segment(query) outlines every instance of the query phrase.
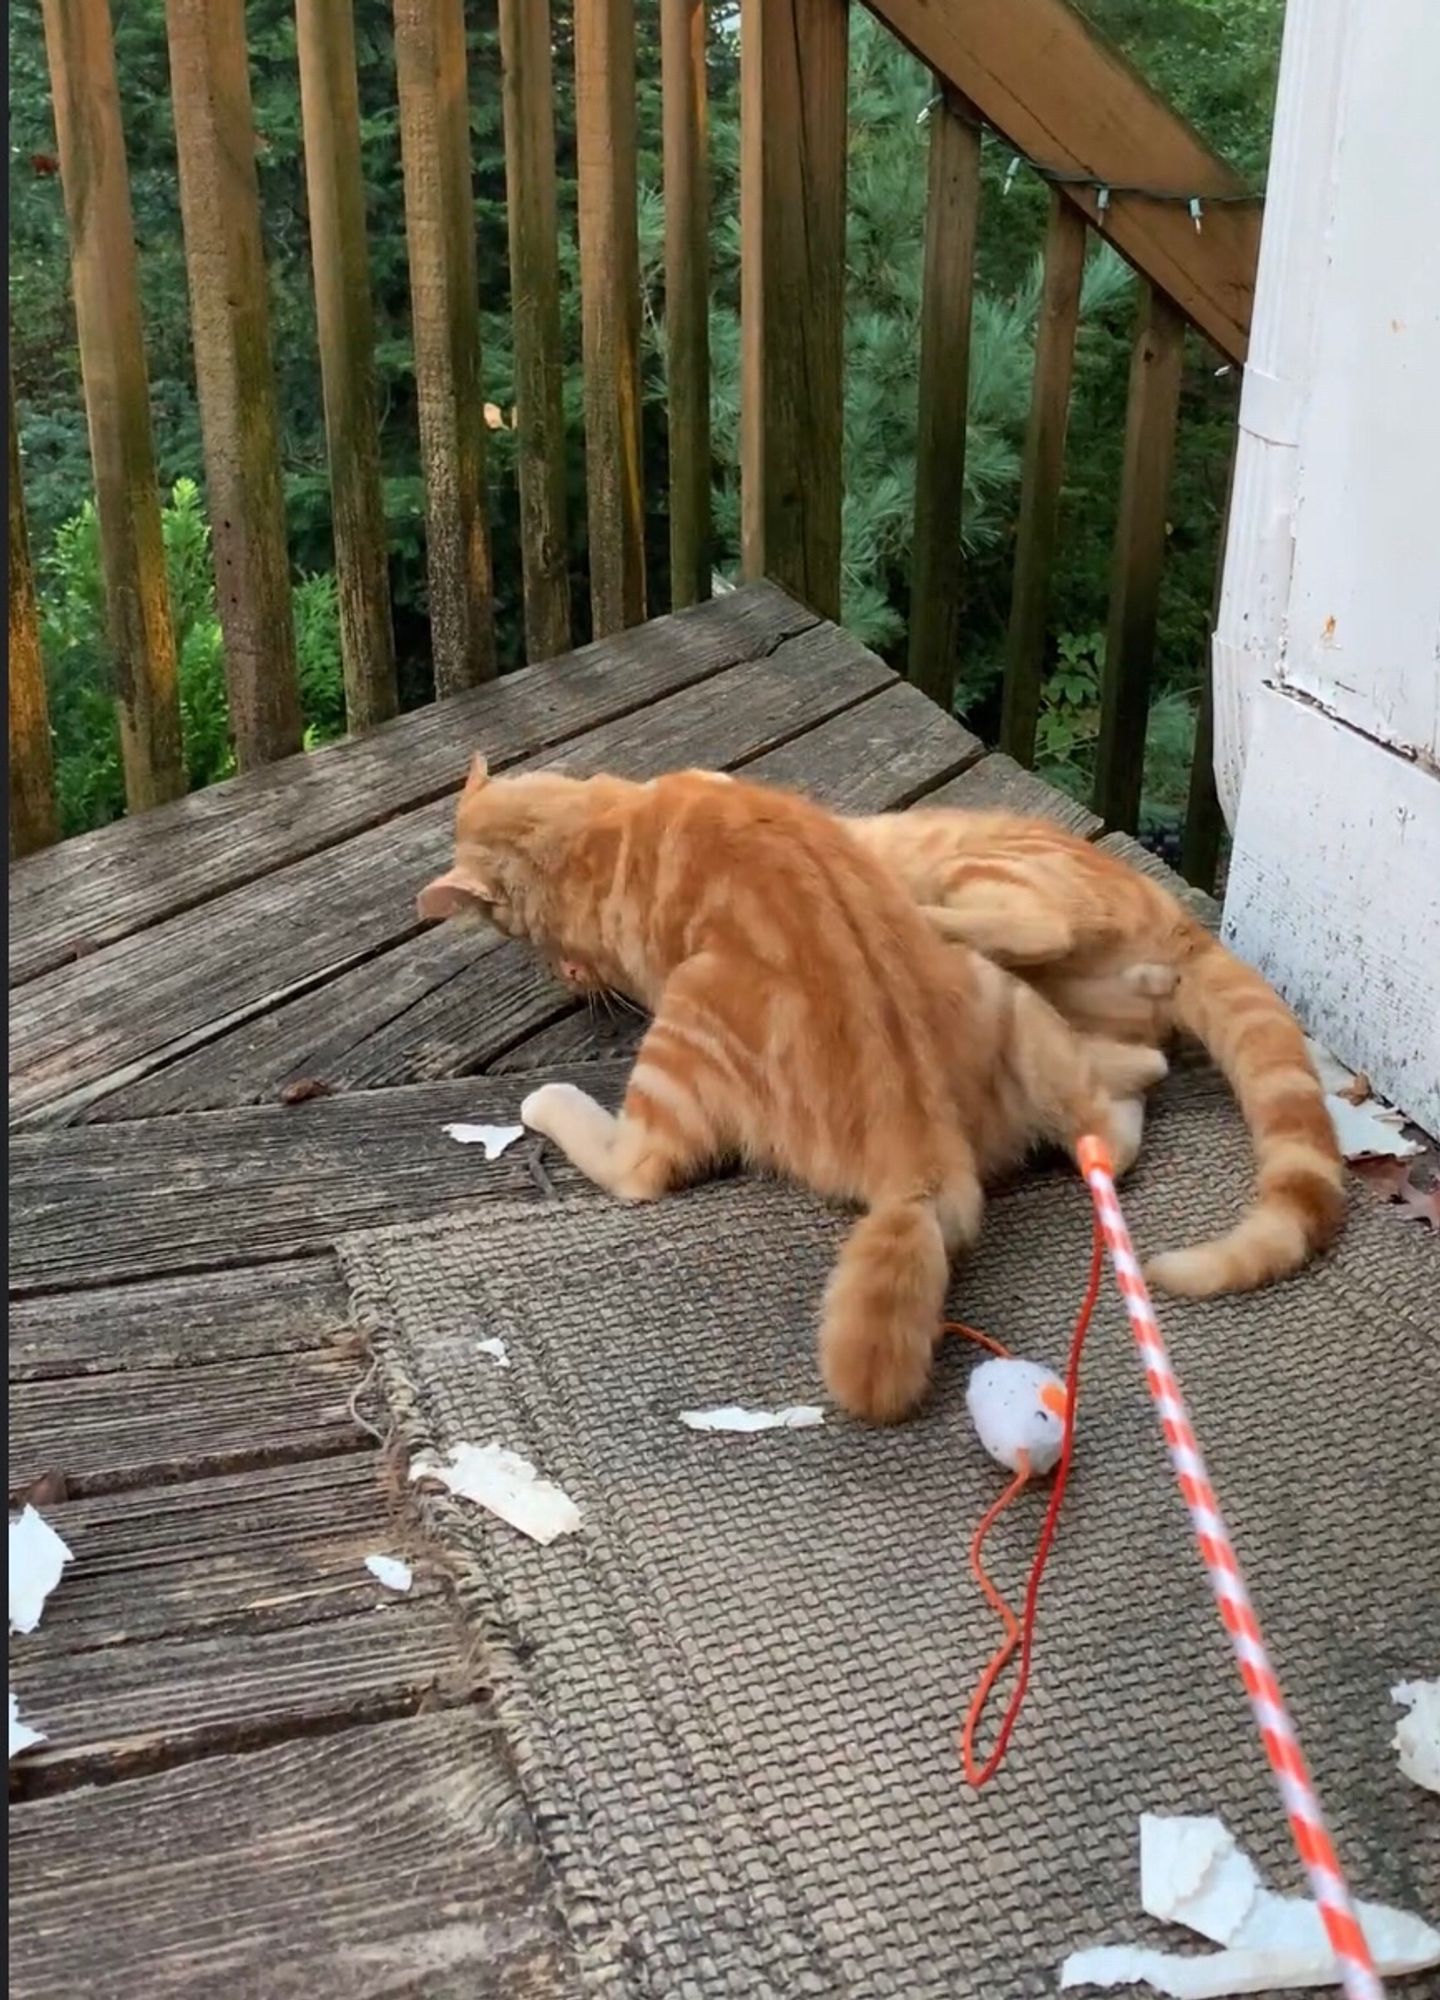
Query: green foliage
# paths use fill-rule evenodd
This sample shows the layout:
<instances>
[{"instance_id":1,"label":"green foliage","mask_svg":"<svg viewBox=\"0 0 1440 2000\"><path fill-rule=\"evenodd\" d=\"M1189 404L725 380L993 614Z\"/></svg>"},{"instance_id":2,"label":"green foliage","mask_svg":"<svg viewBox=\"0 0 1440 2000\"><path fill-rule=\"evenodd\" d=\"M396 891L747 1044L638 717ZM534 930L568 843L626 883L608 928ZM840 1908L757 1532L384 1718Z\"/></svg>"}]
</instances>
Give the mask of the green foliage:
<instances>
[{"instance_id":1,"label":"green foliage","mask_svg":"<svg viewBox=\"0 0 1440 2000\"><path fill-rule=\"evenodd\" d=\"M39 0L14 0L10 10L10 308L32 542L37 551L67 829L118 812L122 796L105 658L88 456ZM852 10L848 183L843 608L848 625L899 664L903 659L918 423L918 340L932 78L863 9ZM228 769L222 642L214 616L162 0L130 0L112 11L139 257L154 429L177 625L188 768L197 783ZM309 741L342 727L343 705L292 0L247 0L246 13L302 692ZM1025 172L1003 194L1009 151L985 141L963 512L951 557L964 576L958 706L975 729L994 735L1048 192ZM381 449L402 702L430 698L425 540L390 0L354 0ZM1089 739L1060 740L1084 708L1064 636L1104 626L1135 292L1129 271L1101 244L1087 268L1058 552L1051 584L1045 755L1081 784ZM1084 11L1250 177L1263 176L1282 0L1080 0ZM1157 652L1151 779L1156 810L1182 790L1169 778L1204 651L1237 385L1195 341L1187 358ZM737 567L740 289L738 32L733 5L711 0L712 394L717 569ZM663 206L656 4L639 0L638 77L643 429L651 610L667 603ZM514 399L496 0L469 0L470 128L485 395L507 411ZM577 642L588 634L573 77L573 0L553 4L573 610ZM499 427L485 437L501 666L523 657L518 496L513 432Z\"/></svg>"},{"instance_id":2,"label":"green foliage","mask_svg":"<svg viewBox=\"0 0 1440 2000\"><path fill-rule=\"evenodd\" d=\"M72 833L113 819L123 811L124 791L116 713L108 688L108 651L98 523L93 502L86 500L76 514L61 524L38 566L42 646L46 660L55 743L57 792L63 833ZM186 772L191 789L215 781L235 769L229 736L223 640L216 608L209 528L195 481L178 480L161 514L175 642ZM294 591L295 633L308 746L343 733L344 706L335 579L328 573L301 579Z\"/></svg>"}]
</instances>

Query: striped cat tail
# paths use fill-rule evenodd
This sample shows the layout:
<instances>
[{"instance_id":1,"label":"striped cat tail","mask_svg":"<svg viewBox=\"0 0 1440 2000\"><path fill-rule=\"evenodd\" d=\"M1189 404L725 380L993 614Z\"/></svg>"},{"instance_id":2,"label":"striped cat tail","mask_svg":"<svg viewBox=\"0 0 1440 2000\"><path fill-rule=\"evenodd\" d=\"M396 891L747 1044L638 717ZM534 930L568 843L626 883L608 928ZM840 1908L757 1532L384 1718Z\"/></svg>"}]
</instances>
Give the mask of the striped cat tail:
<instances>
[{"instance_id":1,"label":"striped cat tail","mask_svg":"<svg viewBox=\"0 0 1440 2000\"><path fill-rule=\"evenodd\" d=\"M825 1383L836 1400L850 1413L877 1422L896 1422L916 1407L928 1384L942 1321L950 1265L935 1204L927 1199L881 1202L859 1220L845 1240L825 1293L820 1336L820 1357Z\"/></svg>"},{"instance_id":2,"label":"striped cat tail","mask_svg":"<svg viewBox=\"0 0 1440 2000\"><path fill-rule=\"evenodd\" d=\"M1175 1023L1201 1042L1223 1072L1244 1115L1255 1149L1259 1197L1231 1231L1211 1241L1156 1257L1146 1268L1151 1281L1168 1292L1197 1297L1252 1289L1295 1271L1336 1236L1344 1216L1343 1164L1320 1084L1295 1016L1260 976L1197 926L1191 955L1181 964L1175 1000Z\"/></svg>"}]
</instances>

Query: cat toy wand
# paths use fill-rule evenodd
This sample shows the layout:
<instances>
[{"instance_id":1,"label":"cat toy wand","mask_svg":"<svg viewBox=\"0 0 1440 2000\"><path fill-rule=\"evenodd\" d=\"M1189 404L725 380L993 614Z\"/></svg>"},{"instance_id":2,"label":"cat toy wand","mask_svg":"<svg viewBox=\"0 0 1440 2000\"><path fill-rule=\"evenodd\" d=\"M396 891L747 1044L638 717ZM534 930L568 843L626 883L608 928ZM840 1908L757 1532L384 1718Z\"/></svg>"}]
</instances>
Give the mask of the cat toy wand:
<instances>
[{"instance_id":1,"label":"cat toy wand","mask_svg":"<svg viewBox=\"0 0 1440 2000\"><path fill-rule=\"evenodd\" d=\"M1380 2000L1383 1992L1336 1852L1325 1826L1319 1800L1269 1657L1118 1202L1108 1155L1098 1138L1086 1137L1079 1144L1076 1157L1092 1195L1097 1224L1107 1246L1195 1536L1283 1804L1298 1853L1304 1865L1337 1963L1346 2000Z\"/></svg>"}]
</instances>

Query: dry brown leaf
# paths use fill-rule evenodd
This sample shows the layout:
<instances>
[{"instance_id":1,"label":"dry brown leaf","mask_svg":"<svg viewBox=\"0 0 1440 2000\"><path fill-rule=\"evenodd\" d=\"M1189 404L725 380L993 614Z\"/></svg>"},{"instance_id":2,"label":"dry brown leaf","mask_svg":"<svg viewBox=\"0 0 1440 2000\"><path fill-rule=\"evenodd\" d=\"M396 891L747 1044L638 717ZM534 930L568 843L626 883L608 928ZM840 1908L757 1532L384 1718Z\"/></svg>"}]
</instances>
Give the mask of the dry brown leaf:
<instances>
[{"instance_id":1,"label":"dry brown leaf","mask_svg":"<svg viewBox=\"0 0 1440 2000\"><path fill-rule=\"evenodd\" d=\"M1365 1102L1372 1094L1372 1086L1367 1073L1361 1071L1355 1075L1350 1083L1336 1094L1351 1104L1357 1106Z\"/></svg>"},{"instance_id":2,"label":"dry brown leaf","mask_svg":"<svg viewBox=\"0 0 1440 2000\"><path fill-rule=\"evenodd\" d=\"M279 1093L279 1103L286 1105L295 1105L331 1094L332 1086L324 1081L313 1078L299 1078L285 1085Z\"/></svg>"},{"instance_id":3,"label":"dry brown leaf","mask_svg":"<svg viewBox=\"0 0 1440 2000\"><path fill-rule=\"evenodd\" d=\"M20 1495L11 1497L18 1504L30 1504L38 1509L65 1503L69 1497L68 1478L63 1472L56 1470L47 1470L32 1480Z\"/></svg>"},{"instance_id":4,"label":"dry brown leaf","mask_svg":"<svg viewBox=\"0 0 1440 2000\"><path fill-rule=\"evenodd\" d=\"M1421 1189L1408 1179L1398 1194L1399 1210L1402 1219L1418 1221L1428 1225L1431 1230L1440 1230L1440 1181L1426 1189Z\"/></svg>"},{"instance_id":5,"label":"dry brown leaf","mask_svg":"<svg viewBox=\"0 0 1440 2000\"><path fill-rule=\"evenodd\" d=\"M1351 1168L1375 1194L1385 1201L1398 1200L1409 1181L1409 1162L1389 1156L1374 1156L1355 1159L1349 1162Z\"/></svg>"}]
</instances>

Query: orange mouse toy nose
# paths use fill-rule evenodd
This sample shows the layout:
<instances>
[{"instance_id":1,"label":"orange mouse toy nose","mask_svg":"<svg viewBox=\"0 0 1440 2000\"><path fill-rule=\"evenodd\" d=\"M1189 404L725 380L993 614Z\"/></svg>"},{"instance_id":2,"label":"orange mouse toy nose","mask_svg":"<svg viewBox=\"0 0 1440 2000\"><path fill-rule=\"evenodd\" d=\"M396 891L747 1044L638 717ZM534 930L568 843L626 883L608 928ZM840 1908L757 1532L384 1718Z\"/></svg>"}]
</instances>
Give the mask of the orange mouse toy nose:
<instances>
[{"instance_id":1,"label":"orange mouse toy nose","mask_svg":"<svg viewBox=\"0 0 1440 2000\"><path fill-rule=\"evenodd\" d=\"M1042 1407L1050 1414L1056 1417L1063 1425L1069 1422L1069 1402L1064 1388L1058 1383L1044 1383L1039 1392L1039 1400Z\"/></svg>"}]
</instances>

